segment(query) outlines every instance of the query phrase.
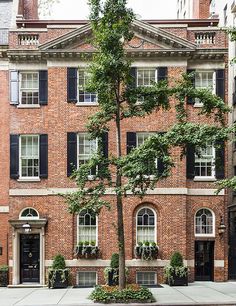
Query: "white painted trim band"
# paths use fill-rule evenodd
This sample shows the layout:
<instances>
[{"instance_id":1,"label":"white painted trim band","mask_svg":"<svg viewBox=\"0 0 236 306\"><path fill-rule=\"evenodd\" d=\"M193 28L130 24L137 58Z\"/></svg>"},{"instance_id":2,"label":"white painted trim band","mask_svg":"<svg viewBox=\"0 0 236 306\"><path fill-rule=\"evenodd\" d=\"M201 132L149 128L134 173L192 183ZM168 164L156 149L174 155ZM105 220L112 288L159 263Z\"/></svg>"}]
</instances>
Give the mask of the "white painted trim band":
<instances>
[{"instance_id":1,"label":"white painted trim band","mask_svg":"<svg viewBox=\"0 0 236 306\"><path fill-rule=\"evenodd\" d=\"M9 211L9 206L0 206L0 213L8 213Z\"/></svg>"}]
</instances>

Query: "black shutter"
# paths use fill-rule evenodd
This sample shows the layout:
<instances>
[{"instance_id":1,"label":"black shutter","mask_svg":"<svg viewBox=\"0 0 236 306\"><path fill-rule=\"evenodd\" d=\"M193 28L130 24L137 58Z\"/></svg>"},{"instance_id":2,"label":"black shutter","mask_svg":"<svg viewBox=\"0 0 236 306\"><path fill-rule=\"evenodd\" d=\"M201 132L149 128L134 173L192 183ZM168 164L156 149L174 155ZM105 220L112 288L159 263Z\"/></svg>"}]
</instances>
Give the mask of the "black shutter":
<instances>
[{"instance_id":1,"label":"black shutter","mask_svg":"<svg viewBox=\"0 0 236 306\"><path fill-rule=\"evenodd\" d=\"M40 143L39 147L40 153L40 161L39 163L40 167L40 171L39 176L42 178L47 178L48 176L48 135L46 134L41 134L40 137Z\"/></svg>"},{"instance_id":2,"label":"black shutter","mask_svg":"<svg viewBox=\"0 0 236 306\"><path fill-rule=\"evenodd\" d=\"M136 140L136 133L134 132L127 132L127 154L129 154L132 149L135 148L136 148L137 145Z\"/></svg>"},{"instance_id":3,"label":"black shutter","mask_svg":"<svg viewBox=\"0 0 236 306\"><path fill-rule=\"evenodd\" d=\"M42 105L47 105L48 103L48 71L46 70L43 70L39 71L39 104Z\"/></svg>"},{"instance_id":4,"label":"black shutter","mask_svg":"<svg viewBox=\"0 0 236 306\"><path fill-rule=\"evenodd\" d=\"M17 179L19 176L19 135L10 135L10 178Z\"/></svg>"},{"instance_id":5,"label":"black shutter","mask_svg":"<svg viewBox=\"0 0 236 306\"><path fill-rule=\"evenodd\" d=\"M223 141L219 141L215 144L217 145L215 149L215 174L217 179L223 179L225 176L225 152L224 143Z\"/></svg>"},{"instance_id":6,"label":"black shutter","mask_svg":"<svg viewBox=\"0 0 236 306\"><path fill-rule=\"evenodd\" d=\"M77 134L72 132L68 132L70 133L67 133L67 176L69 177L77 167Z\"/></svg>"},{"instance_id":7,"label":"black shutter","mask_svg":"<svg viewBox=\"0 0 236 306\"><path fill-rule=\"evenodd\" d=\"M130 74L132 78L131 79L131 86L132 88L136 88L137 86L137 68L135 67L131 67Z\"/></svg>"},{"instance_id":8,"label":"black shutter","mask_svg":"<svg viewBox=\"0 0 236 306\"><path fill-rule=\"evenodd\" d=\"M167 67L158 67L157 70L157 81L166 80L167 80L167 74L168 72Z\"/></svg>"},{"instance_id":9,"label":"black shutter","mask_svg":"<svg viewBox=\"0 0 236 306\"><path fill-rule=\"evenodd\" d=\"M216 70L216 95L218 95L221 99L225 100L225 70L223 69L218 69L220 70Z\"/></svg>"},{"instance_id":10,"label":"black shutter","mask_svg":"<svg viewBox=\"0 0 236 306\"><path fill-rule=\"evenodd\" d=\"M186 174L187 178L192 179L194 178L195 174L195 147L193 145L189 145L187 146L186 159Z\"/></svg>"},{"instance_id":11,"label":"black shutter","mask_svg":"<svg viewBox=\"0 0 236 306\"><path fill-rule=\"evenodd\" d=\"M77 68L67 68L67 101L70 102L77 102Z\"/></svg>"},{"instance_id":12,"label":"black shutter","mask_svg":"<svg viewBox=\"0 0 236 306\"><path fill-rule=\"evenodd\" d=\"M101 149L101 154L102 152L103 157L108 158L108 132L104 132L102 135L101 139L98 141L100 141L99 145ZM107 167L107 164L102 163L104 164L99 164L98 169L101 170L104 168L102 167Z\"/></svg>"},{"instance_id":13,"label":"black shutter","mask_svg":"<svg viewBox=\"0 0 236 306\"><path fill-rule=\"evenodd\" d=\"M191 97L187 97L187 104L195 104L195 98ZM191 79L192 85L195 89L195 74ZM188 69L187 71L187 75L188 74L195 72L195 69Z\"/></svg>"}]
</instances>

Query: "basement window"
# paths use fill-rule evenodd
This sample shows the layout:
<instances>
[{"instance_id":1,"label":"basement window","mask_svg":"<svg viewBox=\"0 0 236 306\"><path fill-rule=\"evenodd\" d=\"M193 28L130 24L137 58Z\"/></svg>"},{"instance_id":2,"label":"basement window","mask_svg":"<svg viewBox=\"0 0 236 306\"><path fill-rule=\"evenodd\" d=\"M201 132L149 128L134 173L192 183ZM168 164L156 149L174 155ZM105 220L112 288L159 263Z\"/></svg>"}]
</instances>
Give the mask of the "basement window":
<instances>
[{"instance_id":1,"label":"basement window","mask_svg":"<svg viewBox=\"0 0 236 306\"><path fill-rule=\"evenodd\" d=\"M137 284L143 285L146 286L156 285L157 283L157 277L156 272L148 271L144 271L140 272L137 272L136 275L136 280Z\"/></svg>"},{"instance_id":2,"label":"basement window","mask_svg":"<svg viewBox=\"0 0 236 306\"><path fill-rule=\"evenodd\" d=\"M97 282L97 274L96 272L84 271L79 271L77 275L77 286L82 287L92 287L96 286Z\"/></svg>"}]
</instances>

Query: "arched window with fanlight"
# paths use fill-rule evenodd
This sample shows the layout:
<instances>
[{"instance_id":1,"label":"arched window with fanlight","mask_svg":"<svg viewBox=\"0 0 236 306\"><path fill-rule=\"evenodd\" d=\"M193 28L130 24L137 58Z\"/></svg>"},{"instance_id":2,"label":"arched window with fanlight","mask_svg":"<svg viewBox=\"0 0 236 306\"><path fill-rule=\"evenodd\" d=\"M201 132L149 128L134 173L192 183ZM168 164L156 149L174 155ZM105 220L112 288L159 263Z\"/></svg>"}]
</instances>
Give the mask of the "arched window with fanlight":
<instances>
[{"instance_id":1,"label":"arched window with fanlight","mask_svg":"<svg viewBox=\"0 0 236 306\"><path fill-rule=\"evenodd\" d=\"M156 215L154 211L152 209L145 207L146 208L141 208L137 213L137 218L136 222L137 226L136 243L152 242L156 242Z\"/></svg>"},{"instance_id":2,"label":"arched window with fanlight","mask_svg":"<svg viewBox=\"0 0 236 306\"><path fill-rule=\"evenodd\" d=\"M214 236L215 234L215 221L214 214L210 209L204 208L202 208L196 212L195 219L195 236Z\"/></svg>"},{"instance_id":3,"label":"arched window with fanlight","mask_svg":"<svg viewBox=\"0 0 236 306\"><path fill-rule=\"evenodd\" d=\"M97 245L97 216L93 211L85 209L80 212L78 216L78 243L80 243L92 245Z\"/></svg>"},{"instance_id":4,"label":"arched window with fanlight","mask_svg":"<svg viewBox=\"0 0 236 306\"><path fill-rule=\"evenodd\" d=\"M24 208L21 212L19 216L19 219L39 219L39 214L36 209L28 207L29 208Z\"/></svg>"}]
</instances>

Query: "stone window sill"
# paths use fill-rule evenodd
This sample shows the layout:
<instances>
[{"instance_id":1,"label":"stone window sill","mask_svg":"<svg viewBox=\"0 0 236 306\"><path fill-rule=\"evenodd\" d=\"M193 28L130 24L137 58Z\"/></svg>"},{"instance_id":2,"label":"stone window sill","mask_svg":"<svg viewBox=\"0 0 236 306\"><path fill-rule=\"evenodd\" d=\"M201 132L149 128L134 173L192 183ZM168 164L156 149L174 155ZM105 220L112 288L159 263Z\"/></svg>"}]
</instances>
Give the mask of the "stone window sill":
<instances>
[{"instance_id":1,"label":"stone window sill","mask_svg":"<svg viewBox=\"0 0 236 306\"><path fill-rule=\"evenodd\" d=\"M19 182L40 182L41 181L40 178L36 177L37 178L32 178L28 177L30 178L24 177L23 179L23 177L16 180Z\"/></svg>"},{"instance_id":2,"label":"stone window sill","mask_svg":"<svg viewBox=\"0 0 236 306\"><path fill-rule=\"evenodd\" d=\"M31 109L40 108L40 105L39 104L35 105L24 105L21 104L17 105L17 108L27 109Z\"/></svg>"},{"instance_id":3,"label":"stone window sill","mask_svg":"<svg viewBox=\"0 0 236 306\"><path fill-rule=\"evenodd\" d=\"M75 104L77 105L75 106L80 106L78 107L85 106L98 106L99 105L98 102L79 102Z\"/></svg>"},{"instance_id":4,"label":"stone window sill","mask_svg":"<svg viewBox=\"0 0 236 306\"><path fill-rule=\"evenodd\" d=\"M216 178L214 177L194 177L194 181L198 182L196 181L203 182L212 182L216 181Z\"/></svg>"}]
</instances>

